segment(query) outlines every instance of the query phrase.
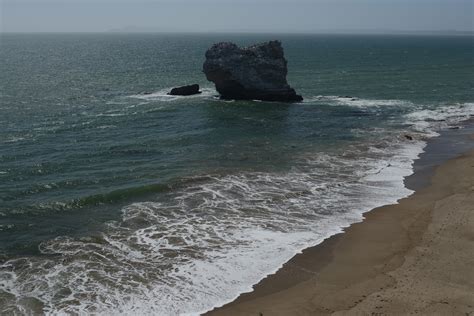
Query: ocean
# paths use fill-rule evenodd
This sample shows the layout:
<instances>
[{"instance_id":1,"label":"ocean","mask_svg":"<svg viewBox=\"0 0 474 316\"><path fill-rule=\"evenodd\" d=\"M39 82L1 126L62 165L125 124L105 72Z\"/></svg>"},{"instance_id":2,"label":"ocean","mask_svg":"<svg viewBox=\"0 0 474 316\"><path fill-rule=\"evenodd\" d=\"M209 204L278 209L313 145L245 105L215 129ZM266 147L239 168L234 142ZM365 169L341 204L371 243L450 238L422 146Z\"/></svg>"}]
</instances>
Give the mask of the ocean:
<instances>
[{"instance_id":1,"label":"ocean","mask_svg":"<svg viewBox=\"0 0 474 316\"><path fill-rule=\"evenodd\" d=\"M45 314L162 315L197 314L231 301L303 249L316 244L362 218L364 211L396 201L413 193L404 184L404 178L413 172L413 163L423 151L427 141L447 129L462 128L462 123L474 116L474 41L468 36L306 35L266 34L0 34L0 314ZM220 101L212 83L206 81L202 68L205 52L214 42L229 41L244 45L275 39L282 41L289 67L288 82L305 100L290 104L253 101ZM185 97L167 96L173 86L200 83L203 94Z\"/></svg>"}]
</instances>

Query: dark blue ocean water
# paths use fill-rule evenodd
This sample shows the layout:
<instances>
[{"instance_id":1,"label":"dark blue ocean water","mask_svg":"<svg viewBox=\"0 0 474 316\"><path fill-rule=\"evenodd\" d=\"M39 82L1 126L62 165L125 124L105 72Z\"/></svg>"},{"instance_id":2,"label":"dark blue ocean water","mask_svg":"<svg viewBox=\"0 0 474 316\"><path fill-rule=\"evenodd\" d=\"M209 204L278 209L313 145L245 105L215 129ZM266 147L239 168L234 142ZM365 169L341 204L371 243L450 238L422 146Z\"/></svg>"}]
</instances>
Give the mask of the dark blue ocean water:
<instances>
[{"instance_id":1,"label":"dark blue ocean water","mask_svg":"<svg viewBox=\"0 0 474 316\"><path fill-rule=\"evenodd\" d=\"M361 217L362 212L405 196L411 192L403 187L403 177L411 173L411 166L427 140L442 129L457 125L474 114L474 43L471 37L302 35L99 34L1 34L0 39L0 263L0 313L50 313L75 312L165 314L202 311L232 299L304 247L315 244ZM221 101L201 70L205 52L213 43L224 40L244 45L272 39L282 40L289 68L288 82L306 99L303 103L287 104L250 101ZM170 87L199 82L204 93L189 97L167 97Z\"/></svg>"}]
</instances>

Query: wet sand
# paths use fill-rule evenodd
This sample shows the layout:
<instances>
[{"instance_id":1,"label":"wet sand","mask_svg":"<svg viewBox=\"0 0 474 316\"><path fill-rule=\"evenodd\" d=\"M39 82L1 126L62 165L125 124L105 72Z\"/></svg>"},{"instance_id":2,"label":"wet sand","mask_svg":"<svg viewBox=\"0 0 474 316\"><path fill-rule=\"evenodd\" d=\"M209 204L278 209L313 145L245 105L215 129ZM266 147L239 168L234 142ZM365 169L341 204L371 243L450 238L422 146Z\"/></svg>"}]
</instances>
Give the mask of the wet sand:
<instances>
[{"instance_id":1,"label":"wet sand","mask_svg":"<svg viewBox=\"0 0 474 316\"><path fill-rule=\"evenodd\" d=\"M400 200L398 204L381 207L365 214L366 219L347 228L344 233L333 236L317 246L307 249L290 260L275 274L269 276L256 285L253 292L243 294L235 301L209 313L209 315L400 315L413 314L436 315L474 315L474 150L442 164L430 174L431 183L419 189L410 197Z\"/></svg>"}]
</instances>

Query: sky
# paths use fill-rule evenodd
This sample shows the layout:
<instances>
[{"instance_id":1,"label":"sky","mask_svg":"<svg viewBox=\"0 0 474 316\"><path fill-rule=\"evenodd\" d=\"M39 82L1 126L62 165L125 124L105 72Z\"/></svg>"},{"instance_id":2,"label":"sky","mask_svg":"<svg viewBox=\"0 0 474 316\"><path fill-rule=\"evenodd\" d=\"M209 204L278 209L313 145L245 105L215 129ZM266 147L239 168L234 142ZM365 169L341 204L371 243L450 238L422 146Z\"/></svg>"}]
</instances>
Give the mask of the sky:
<instances>
[{"instance_id":1,"label":"sky","mask_svg":"<svg viewBox=\"0 0 474 316\"><path fill-rule=\"evenodd\" d=\"M474 0L242 0L0 0L0 32L105 32L113 30L131 32L281 32L295 33L360 32L390 33L396 31L474 31Z\"/></svg>"}]
</instances>

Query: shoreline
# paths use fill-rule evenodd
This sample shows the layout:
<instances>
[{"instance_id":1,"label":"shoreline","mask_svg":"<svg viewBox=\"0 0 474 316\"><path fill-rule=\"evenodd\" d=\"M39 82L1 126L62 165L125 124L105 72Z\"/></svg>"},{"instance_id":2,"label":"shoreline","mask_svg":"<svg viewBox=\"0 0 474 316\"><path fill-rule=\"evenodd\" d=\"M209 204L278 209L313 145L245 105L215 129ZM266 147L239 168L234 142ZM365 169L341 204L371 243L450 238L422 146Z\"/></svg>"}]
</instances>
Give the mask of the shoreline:
<instances>
[{"instance_id":1,"label":"shoreline","mask_svg":"<svg viewBox=\"0 0 474 316\"><path fill-rule=\"evenodd\" d=\"M458 172L460 177L468 177L468 185L473 183L473 169L463 174L457 170L452 170L457 161L474 161L474 154L472 142L474 138L474 125L471 120L462 125L466 128L458 130L444 130L440 136L428 140L425 150L414 163L413 174L405 178L404 182L406 187L415 191L412 195L399 200L397 204L382 206L364 213L364 220L349 226L341 233L336 234L326 239L320 244L307 248L284 264L277 272L266 277L253 287L253 291L240 294L238 298L231 302L208 312L203 315L278 315L297 314L322 315L340 311L352 311L357 314L356 307L367 301L369 296L387 287L388 274L401 266L406 260L405 255L417 246L432 223L431 218L434 212L435 201L449 197L446 193L454 183L439 183L440 172L450 176L452 172ZM378 289L353 288L358 285L361 277L366 282L381 285ZM308 299L309 292L313 299L320 297L322 302L338 302L331 309ZM358 313L383 312L383 307L379 304ZM364 261L364 255L376 261L376 266ZM345 297L340 292L352 288L351 294ZM466 307L473 313L474 302ZM417 210L416 205L423 205L423 210ZM355 237L361 238L359 243L354 241ZM392 249L391 255L387 253ZM354 252L355 247L359 252ZM381 271L380 264L384 267ZM474 286L469 290L474 291Z\"/></svg>"}]
</instances>

